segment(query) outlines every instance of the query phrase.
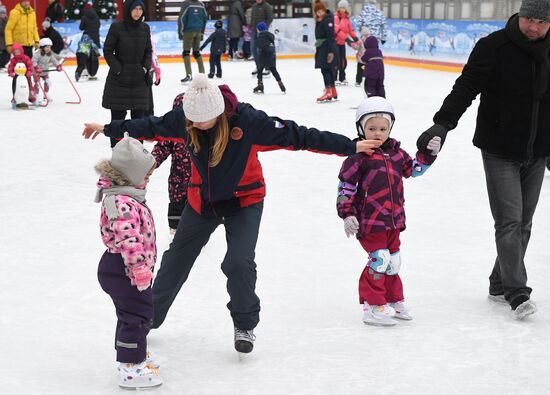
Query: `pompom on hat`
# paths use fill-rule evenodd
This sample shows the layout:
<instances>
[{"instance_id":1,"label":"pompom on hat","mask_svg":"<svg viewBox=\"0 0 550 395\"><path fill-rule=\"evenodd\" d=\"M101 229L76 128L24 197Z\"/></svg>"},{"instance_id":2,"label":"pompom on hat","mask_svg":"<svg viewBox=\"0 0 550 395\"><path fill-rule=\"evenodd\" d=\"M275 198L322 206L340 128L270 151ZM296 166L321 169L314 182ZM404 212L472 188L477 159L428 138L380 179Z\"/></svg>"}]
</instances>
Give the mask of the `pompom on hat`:
<instances>
[{"instance_id":1,"label":"pompom on hat","mask_svg":"<svg viewBox=\"0 0 550 395\"><path fill-rule=\"evenodd\" d=\"M519 12L519 16L522 17L531 18L541 20L545 22L550 22L550 0L523 0Z\"/></svg>"},{"instance_id":2,"label":"pompom on hat","mask_svg":"<svg viewBox=\"0 0 550 395\"><path fill-rule=\"evenodd\" d=\"M199 73L192 81L190 88L186 92L183 99L183 108L186 119L195 122L205 122L214 119L224 112L225 108L224 99L222 94L219 88L210 82L205 74Z\"/></svg>"},{"instance_id":3,"label":"pompom on hat","mask_svg":"<svg viewBox=\"0 0 550 395\"><path fill-rule=\"evenodd\" d=\"M150 152L137 140L129 136L126 132L124 138L115 145L112 150L111 166L125 177L134 186L142 185L145 181L145 177L156 163L154 158Z\"/></svg>"},{"instance_id":4,"label":"pompom on hat","mask_svg":"<svg viewBox=\"0 0 550 395\"><path fill-rule=\"evenodd\" d=\"M84 9L89 9L93 8L93 1L89 0L90 1L87 1L84 7Z\"/></svg>"},{"instance_id":5,"label":"pompom on hat","mask_svg":"<svg viewBox=\"0 0 550 395\"><path fill-rule=\"evenodd\" d=\"M348 1L346 0L340 0L337 5L337 8L344 8L348 13L349 15L350 11L350 6Z\"/></svg>"}]
</instances>

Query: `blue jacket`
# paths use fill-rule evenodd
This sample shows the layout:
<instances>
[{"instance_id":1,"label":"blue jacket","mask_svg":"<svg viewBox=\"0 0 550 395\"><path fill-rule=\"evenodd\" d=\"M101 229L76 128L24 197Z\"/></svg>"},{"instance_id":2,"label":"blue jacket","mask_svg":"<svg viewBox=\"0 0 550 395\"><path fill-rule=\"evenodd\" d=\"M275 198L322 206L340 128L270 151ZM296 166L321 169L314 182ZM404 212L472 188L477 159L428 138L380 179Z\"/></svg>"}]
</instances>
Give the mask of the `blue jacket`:
<instances>
[{"instance_id":1,"label":"blue jacket","mask_svg":"<svg viewBox=\"0 0 550 395\"><path fill-rule=\"evenodd\" d=\"M207 14L203 3L197 0L187 0L183 2L178 18L178 33L181 40L184 32L199 32L204 33L207 21Z\"/></svg>"}]
</instances>

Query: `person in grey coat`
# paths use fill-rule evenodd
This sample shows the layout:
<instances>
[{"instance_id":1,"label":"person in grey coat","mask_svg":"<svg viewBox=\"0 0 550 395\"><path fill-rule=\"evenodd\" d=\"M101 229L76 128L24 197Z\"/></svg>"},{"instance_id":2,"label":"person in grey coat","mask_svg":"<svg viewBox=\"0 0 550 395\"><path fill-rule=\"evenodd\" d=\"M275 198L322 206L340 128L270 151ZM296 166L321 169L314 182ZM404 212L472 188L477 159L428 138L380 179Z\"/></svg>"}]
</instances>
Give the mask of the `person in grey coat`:
<instances>
[{"instance_id":1,"label":"person in grey coat","mask_svg":"<svg viewBox=\"0 0 550 395\"><path fill-rule=\"evenodd\" d=\"M243 29L243 25L246 25L246 20L243 7L241 0L234 0L230 7L228 22L229 50L229 57L232 61L234 54L238 52L238 45L240 38L244 36Z\"/></svg>"},{"instance_id":2,"label":"person in grey coat","mask_svg":"<svg viewBox=\"0 0 550 395\"><path fill-rule=\"evenodd\" d=\"M258 58L257 47L258 33L256 29L257 24L261 22L265 22L268 27L270 26L273 21L274 17L273 10L272 6L265 0L255 0L255 4L252 5L251 10L251 17L249 22L251 27L251 45L252 55L256 63L256 68L258 68L257 56ZM256 71L251 74L255 75Z\"/></svg>"}]
</instances>

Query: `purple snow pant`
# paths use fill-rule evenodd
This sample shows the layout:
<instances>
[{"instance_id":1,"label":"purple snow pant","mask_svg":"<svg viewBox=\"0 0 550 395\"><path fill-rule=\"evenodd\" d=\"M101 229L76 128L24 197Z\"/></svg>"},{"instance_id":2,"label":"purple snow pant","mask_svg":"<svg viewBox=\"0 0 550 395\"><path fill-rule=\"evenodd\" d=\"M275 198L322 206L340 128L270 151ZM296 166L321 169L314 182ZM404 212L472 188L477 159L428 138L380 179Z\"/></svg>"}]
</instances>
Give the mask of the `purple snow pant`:
<instances>
[{"instance_id":1,"label":"purple snow pant","mask_svg":"<svg viewBox=\"0 0 550 395\"><path fill-rule=\"evenodd\" d=\"M98 269L98 279L102 288L112 299L116 309L117 321L115 336L115 348L117 352L117 361L124 363L139 363L145 360L147 347L146 337L151 327L153 318L153 304L151 286L146 290L140 292L136 286L131 285L130 279L125 272L125 266L121 255L110 253L106 251L101 258Z\"/></svg>"},{"instance_id":2,"label":"purple snow pant","mask_svg":"<svg viewBox=\"0 0 550 395\"><path fill-rule=\"evenodd\" d=\"M365 80L364 86L365 92L366 93L368 97L376 96L383 97L385 98L385 94L384 81L382 78L373 79L373 78L366 77Z\"/></svg>"}]
</instances>

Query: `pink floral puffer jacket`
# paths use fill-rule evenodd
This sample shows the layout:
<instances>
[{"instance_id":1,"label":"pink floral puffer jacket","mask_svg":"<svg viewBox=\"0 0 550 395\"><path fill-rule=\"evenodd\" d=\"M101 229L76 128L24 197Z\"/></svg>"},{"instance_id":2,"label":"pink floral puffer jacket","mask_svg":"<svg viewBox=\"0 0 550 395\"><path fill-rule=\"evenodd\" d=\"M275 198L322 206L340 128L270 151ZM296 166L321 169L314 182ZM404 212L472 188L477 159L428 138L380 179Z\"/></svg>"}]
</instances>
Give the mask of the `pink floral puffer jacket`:
<instances>
[{"instance_id":1,"label":"pink floral puffer jacket","mask_svg":"<svg viewBox=\"0 0 550 395\"><path fill-rule=\"evenodd\" d=\"M118 219L114 221L110 221L107 216L104 203L101 208L100 227L102 241L110 253L121 253L126 268L126 272L131 281L132 285L135 285L131 268L144 263L151 269L154 267L157 255L156 244L156 237L154 221L149 208L145 205L128 196L119 195L115 197L116 206L120 215Z\"/></svg>"}]
</instances>

